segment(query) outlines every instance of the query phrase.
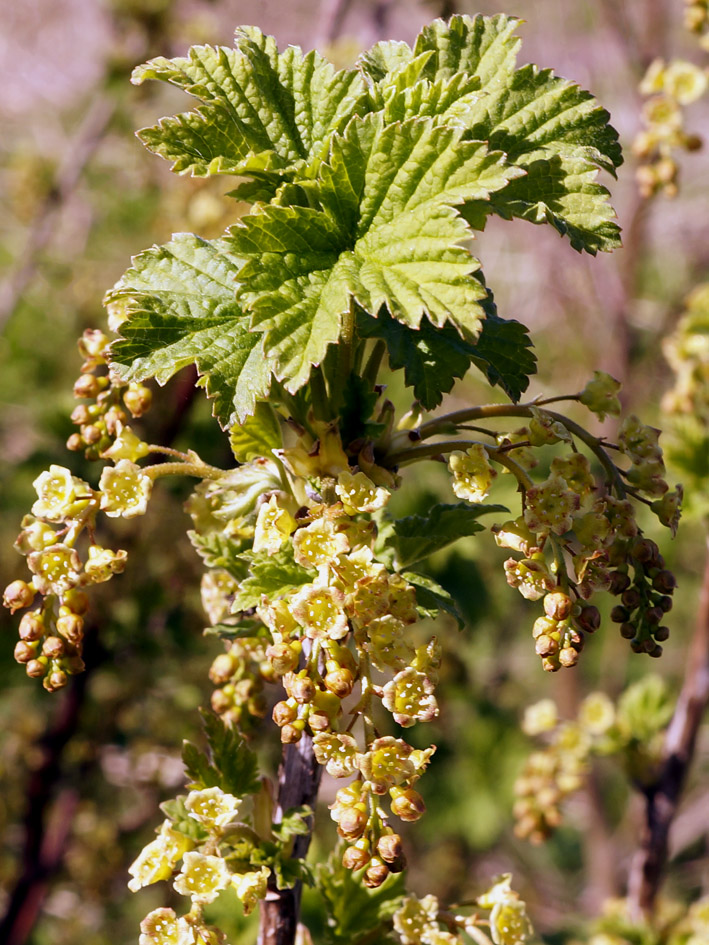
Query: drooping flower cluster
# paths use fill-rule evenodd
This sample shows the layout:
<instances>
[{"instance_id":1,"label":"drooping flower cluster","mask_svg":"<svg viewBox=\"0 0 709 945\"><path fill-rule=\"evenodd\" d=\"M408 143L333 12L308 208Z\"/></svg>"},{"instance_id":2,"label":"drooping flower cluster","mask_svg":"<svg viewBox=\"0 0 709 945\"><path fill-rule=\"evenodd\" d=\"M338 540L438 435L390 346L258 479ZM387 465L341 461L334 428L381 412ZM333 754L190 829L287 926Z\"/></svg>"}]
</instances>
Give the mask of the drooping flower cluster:
<instances>
[{"instance_id":1,"label":"drooping flower cluster","mask_svg":"<svg viewBox=\"0 0 709 945\"><path fill-rule=\"evenodd\" d=\"M426 808L414 786L434 750L416 751L402 739L376 736L374 709L379 702L403 728L433 718L439 713L434 691L441 651L435 639L418 641L414 625L419 620L414 586L377 556L377 526L373 517L384 508L397 479L364 452L353 460L343 450L336 428L322 424L316 441L304 435L296 446L277 451L277 460L252 460L219 481L202 484L187 505L195 525L192 540L210 568L203 583L203 596L211 621L224 636L235 635L226 653L216 658L210 675L218 686L211 703L221 716L248 726L248 715L261 715L263 682L281 681L286 694L272 710L284 743L298 742L305 733L312 737L315 757L335 777L359 776L356 782L338 793L332 812L340 833L350 844L344 860L352 869L365 869L364 883L378 886L390 872L404 868L399 839L387 822L392 815L404 820L417 820ZM350 730L359 716L364 721L364 741L360 744ZM390 813L383 809L381 795L388 795Z\"/></svg>"},{"instance_id":2,"label":"drooping flower cluster","mask_svg":"<svg viewBox=\"0 0 709 945\"><path fill-rule=\"evenodd\" d=\"M511 887L511 874L505 874L485 893L476 899L476 906L489 912L489 917L483 920L477 912L471 915L462 915L440 909L437 898L430 894L421 899L414 896L407 897L394 915L394 927L401 945L463 945L462 933L465 932L478 942L490 941L496 945L524 945L532 933L531 924L527 916L525 903Z\"/></svg>"},{"instance_id":3,"label":"drooping flower cluster","mask_svg":"<svg viewBox=\"0 0 709 945\"><path fill-rule=\"evenodd\" d=\"M262 840L247 822L252 817L243 810L247 800L224 792L216 786L191 791L168 806L169 816L160 827L157 837L144 848L128 870L132 877L128 885L133 892L159 881L171 880L174 890L191 901L191 910L179 918L172 909L155 909L141 923L140 945L216 945L224 940L218 931L205 925L202 916L203 907L212 902L228 887L232 888L242 903L245 914L249 914L265 895L271 868L267 865L254 866L252 859Z\"/></svg>"},{"instance_id":4,"label":"drooping flower cluster","mask_svg":"<svg viewBox=\"0 0 709 945\"><path fill-rule=\"evenodd\" d=\"M528 736L547 738L547 746L530 754L515 784L516 801L514 807L517 835L535 843L543 843L562 821L561 806L566 798L583 787L594 758L612 756L620 759L630 777L639 784L651 781L661 756L662 733L671 716L672 703L661 677L650 676L626 690L616 706L603 692L593 692L584 699L574 720L561 721L553 700L545 699L527 708L522 726Z\"/></svg>"},{"instance_id":5,"label":"drooping flower cluster","mask_svg":"<svg viewBox=\"0 0 709 945\"><path fill-rule=\"evenodd\" d=\"M671 598L675 583L656 545L641 534L630 497L648 505L663 524L676 533L682 497L681 486L669 492L657 430L641 423L634 415L626 417L620 427L616 449L629 463L625 470L611 461L604 441L594 438L559 414L531 406L529 424L510 435L498 434L494 444L475 444L465 452L453 451L449 459L453 490L457 496L477 503L487 496L494 478L494 463L517 477L524 498L522 515L492 527L498 545L519 555L504 562L506 581L528 600L542 600L544 613L534 624L535 647L546 671L576 665L587 633L594 633L600 623L600 612L588 599L598 590L621 595L621 603L611 614L635 651L659 656L669 632L662 620L673 604ZM577 399L601 418L619 413L618 381L598 371ZM529 474L536 464L534 449L557 445L565 451L552 459L548 476L542 481L534 481ZM597 482L587 456L577 450L578 431L602 463L606 481Z\"/></svg>"},{"instance_id":6,"label":"drooping flower cluster","mask_svg":"<svg viewBox=\"0 0 709 945\"><path fill-rule=\"evenodd\" d=\"M702 137L685 130L683 109L703 96L707 88L707 72L687 60L675 59L667 63L659 59L651 63L640 85L640 93L648 97L642 112L644 127L633 141L633 152L639 160L636 176L641 195L647 198L659 193L672 198L678 193L678 166L675 154L678 150L694 151L702 147ZM704 28L704 11L701 24L696 19L697 33Z\"/></svg>"}]
</instances>

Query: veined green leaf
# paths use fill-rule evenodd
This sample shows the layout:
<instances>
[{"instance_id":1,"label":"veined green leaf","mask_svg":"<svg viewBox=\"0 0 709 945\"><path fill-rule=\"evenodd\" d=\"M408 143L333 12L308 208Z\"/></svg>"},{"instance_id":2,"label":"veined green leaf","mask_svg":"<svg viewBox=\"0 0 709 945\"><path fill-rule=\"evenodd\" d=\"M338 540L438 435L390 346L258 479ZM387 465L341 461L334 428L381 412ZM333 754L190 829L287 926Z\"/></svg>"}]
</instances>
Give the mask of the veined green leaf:
<instances>
[{"instance_id":1,"label":"veined green leaf","mask_svg":"<svg viewBox=\"0 0 709 945\"><path fill-rule=\"evenodd\" d=\"M234 613L247 610L260 604L262 595L276 597L312 581L313 575L293 560L292 546L271 555L266 552L249 553L242 556L249 566L249 575L241 584L233 602L232 609Z\"/></svg>"},{"instance_id":2,"label":"veined green leaf","mask_svg":"<svg viewBox=\"0 0 709 945\"><path fill-rule=\"evenodd\" d=\"M508 511L504 506L489 504L455 503L457 504L435 504L425 516L413 515L395 521L389 541L395 552L395 565L398 570L409 567L459 539L484 530L484 526L477 520L484 514Z\"/></svg>"},{"instance_id":3,"label":"veined green leaf","mask_svg":"<svg viewBox=\"0 0 709 945\"><path fill-rule=\"evenodd\" d=\"M279 53L275 40L252 26L236 31L236 48L193 46L187 58L153 60L133 71L133 81L138 84L148 79L161 79L182 89L202 101L196 110L160 121L155 127L141 130L139 137L150 149L173 162L173 170L200 176L221 173L255 176L276 186L280 180L325 154L331 133L345 124L364 90L364 82L355 70L338 71L315 51L306 55L296 46Z\"/></svg>"},{"instance_id":4,"label":"veined green leaf","mask_svg":"<svg viewBox=\"0 0 709 945\"><path fill-rule=\"evenodd\" d=\"M280 448L283 444L281 430L277 415L267 403L261 402L256 405L253 415L248 418L241 424L236 424L229 430L229 440L232 451L237 461L243 463L260 456L271 457L274 449Z\"/></svg>"},{"instance_id":5,"label":"veined green leaf","mask_svg":"<svg viewBox=\"0 0 709 945\"><path fill-rule=\"evenodd\" d=\"M615 130L609 125L609 115L591 95L565 79L531 65L515 68L520 41L513 35L519 21L503 15L488 17L453 16L448 24L440 19L423 29L407 60L404 49L396 48L396 71L389 75L382 71L387 58L380 53L370 65L368 60L362 63L363 70L376 79L381 108L388 120L402 120L415 115L464 126L468 138L487 142L491 150L503 150L509 163L527 172L528 177L511 181L491 202L470 207L464 212L471 225L482 227L485 215L493 211L507 218L515 216L537 223L550 222L561 233L568 236L574 248L592 253L619 245L619 233L606 189L595 182L599 167L612 173L623 162ZM430 57L420 72L421 80L407 88L396 84L395 76L407 63L419 62L427 53Z\"/></svg>"},{"instance_id":6,"label":"veined green leaf","mask_svg":"<svg viewBox=\"0 0 709 945\"><path fill-rule=\"evenodd\" d=\"M267 396L270 387L271 369L263 348L261 334L249 332L248 321L236 299L239 262L224 241L207 241L189 234L178 234L170 243L150 249L133 259L133 264L107 296L107 304L119 304L128 317L121 327L122 339L112 346L113 364L127 381L155 377L161 385L186 364L194 363L210 398L214 400L214 413L225 427L235 418L243 420L252 413L257 401Z\"/></svg>"},{"instance_id":7,"label":"veined green leaf","mask_svg":"<svg viewBox=\"0 0 709 945\"><path fill-rule=\"evenodd\" d=\"M422 320L417 332L392 319L385 308L374 318L358 310L358 331L361 337L381 338L386 342L390 367L395 370L403 369L407 386L412 387L414 395L425 409L432 410L441 403L443 395L452 389L456 379L463 378L472 364L481 370L491 384L499 386L516 402L528 386L529 378L536 370L536 361L526 327L519 322L500 318L497 314L492 296L481 302L487 312L480 334L475 342L467 341L450 322L439 328L426 319Z\"/></svg>"},{"instance_id":8,"label":"veined green leaf","mask_svg":"<svg viewBox=\"0 0 709 945\"><path fill-rule=\"evenodd\" d=\"M204 752L188 741L184 741L182 755L187 775L191 780L191 786L197 789L201 789L218 786L226 793L239 797L255 792L259 789L257 756L249 749L236 728L226 724L222 719L210 712L201 711L209 751Z\"/></svg>"},{"instance_id":9,"label":"veined green leaf","mask_svg":"<svg viewBox=\"0 0 709 945\"><path fill-rule=\"evenodd\" d=\"M386 127L378 115L351 121L344 135L333 138L330 156L308 191L317 195L321 208L274 205L258 207L231 230L233 252L249 260L241 271L240 301L252 311L252 327L265 333L264 349L276 362L274 373L292 393L306 382L312 365L321 363L329 345L338 340L342 315L348 311L352 297L369 312L376 312L385 304L393 317L416 329L425 315L438 326L449 320L470 337L478 335L484 313L480 301L488 294L479 281L470 277L480 265L461 244L470 238L470 231L454 207L474 195L485 200L519 170L502 167L502 155L490 153L483 143L462 141L460 130L414 120Z\"/></svg>"},{"instance_id":10,"label":"veined green leaf","mask_svg":"<svg viewBox=\"0 0 709 945\"><path fill-rule=\"evenodd\" d=\"M414 571L404 571L401 576L414 586L416 594L416 606L420 617L436 618L442 612L447 613L455 619L460 631L465 627L465 621L457 608L453 597L431 577Z\"/></svg>"}]
</instances>

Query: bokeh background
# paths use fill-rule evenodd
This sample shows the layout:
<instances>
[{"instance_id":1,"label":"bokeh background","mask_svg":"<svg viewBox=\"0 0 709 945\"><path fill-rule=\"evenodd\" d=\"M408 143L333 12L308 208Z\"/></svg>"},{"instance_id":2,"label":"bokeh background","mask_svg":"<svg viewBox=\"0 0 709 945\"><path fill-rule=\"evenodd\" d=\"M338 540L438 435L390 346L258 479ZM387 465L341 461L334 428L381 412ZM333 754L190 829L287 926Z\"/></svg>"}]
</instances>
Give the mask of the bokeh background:
<instances>
[{"instance_id":1,"label":"bokeh background","mask_svg":"<svg viewBox=\"0 0 709 945\"><path fill-rule=\"evenodd\" d=\"M178 178L132 136L134 130L187 105L179 94L157 86L131 87L131 68L153 55L180 55L193 43L230 44L234 26L253 23L286 43L318 48L343 66L380 38L413 39L420 26L441 14L508 12L524 18L522 60L552 68L591 90L610 111L628 155L611 190L624 235L625 249L598 259L577 254L550 228L492 221L476 247L501 312L529 325L541 366L530 394L579 390L596 367L622 380L625 407L660 425L660 396L673 383L660 346L679 318L686 293L709 276L709 159L705 150L682 154L679 195L647 201L639 197L629 145L641 127L638 82L656 57L706 58L682 26L682 0L511 0L507 3L392 0L29 0L1 3L0 268L0 556L3 584L23 575L24 561L11 550L21 518L33 503L32 479L52 461L94 481L99 471L64 448L80 361L74 341L85 328L105 325L101 297L129 265L129 256L184 229L215 236L234 219L226 181ZM202 637L198 560L185 538L184 487L159 488L144 520L112 526L111 543L129 550L129 570L95 595L86 673L56 696L42 691L12 659L17 621L0 614L0 915L7 945L125 945L137 941L138 923L148 910L170 900L164 887L128 893L126 868L160 821L156 805L181 787L180 741L198 737L197 706L209 700L208 668L220 645ZM511 870L545 942L583 941L607 898L623 894L641 823L642 801L611 761L594 768L588 787L569 802L564 823L549 843L536 848L513 835L513 783L533 745L519 726L525 705L552 696L570 718L587 692L600 688L614 698L632 681L651 671L663 676L671 693L679 691L696 615L704 561L704 529L699 515L689 515L674 543L647 522L681 584L662 661L634 656L609 622L585 650L579 669L550 677L542 672L529 635L536 610L504 584L501 552L488 537L461 543L432 561L433 574L459 598L468 625L463 633L444 625L443 711L438 722L411 734L423 744L439 744L431 773L422 783L430 813L408 836L411 886L453 902L476 894L493 874ZM709 889L709 735L702 729L689 784L672 834L668 894L684 903ZM147 439L193 446L209 461L229 463L224 439L187 371L162 390L147 422ZM434 497L452 498L434 464L428 476L398 498L401 511L414 511ZM255 941L253 927L229 914L219 916L234 945ZM473 380L460 384L448 402L461 405L490 396ZM325 854L334 838L324 806L314 852ZM689 130L707 129L708 108L701 101L687 111ZM275 753L259 735L256 741L268 766ZM305 897L314 929L323 920ZM335 788L325 783L324 805Z\"/></svg>"}]
</instances>

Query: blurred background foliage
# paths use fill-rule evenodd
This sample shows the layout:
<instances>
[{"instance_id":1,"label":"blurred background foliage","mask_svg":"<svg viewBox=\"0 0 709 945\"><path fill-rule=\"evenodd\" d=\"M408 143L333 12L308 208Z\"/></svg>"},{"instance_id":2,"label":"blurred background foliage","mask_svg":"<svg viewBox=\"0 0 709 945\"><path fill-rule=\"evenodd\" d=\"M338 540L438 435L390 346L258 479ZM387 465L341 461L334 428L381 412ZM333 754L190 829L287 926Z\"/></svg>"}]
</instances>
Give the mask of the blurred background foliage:
<instances>
[{"instance_id":1,"label":"blurred background foliage","mask_svg":"<svg viewBox=\"0 0 709 945\"><path fill-rule=\"evenodd\" d=\"M222 199L229 181L178 178L139 145L131 132L184 105L177 93L149 84L136 90L128 81L132 67L153 55L178 55L194 42L230 43L233 26L249 22L287 42L319 47L342 65L383 37L412 40L421 25L437 15L507 12L526 18L522 59L550 67L589 88L610 111L627 153L612 195L625 235L625 249L597 259L578 255L550 229L492 221L479 240L479 253L502 314L529 325L541 365L531 395L578 391L597 367L622 380L625 409L661 426L660 399L673 381L661 347L683 310L683 300L709 273L707 157L702 149L681 155L679 193L673 200L639 197L630 145L640 128L640 80L655 57L682 56L705 66L706 55L682 26L682 0L536 0L432 2L409 0L102 0L26 0L3 10L0 169L0 263L5 281L0 296L0 535L3 584L22 575L23 561L10 550L22 517L33 501L32 480L53 461L92 481L99 471L62 445L71 432L72 386L80 364L74 341L86 327L104 327L101 297L127 267L129 255L187 229L213 237L234 219L239 207ZM161 885L130 895L125 870L158 823L157 804L182 785L181 740L199 737L196 707L209 700L208 668L220 646L202 635L198 559L186 540L185 486L161 485L144 520L112 526L111 544L129 550L129 570L95 596L86 673L57 695L46 694L11 658L17 623L2 612L0 707L0 914L6 911L5 945L124 945L136 941L139 919L171 895ZM615 700L628 684L651 671L661 674L673 696L679 691L697 611L704 559L706 464L694 454L692 509L674 543L648 519L647 528L680 581L668 644L659 664L632 653L607 618L576 669L549 677L534 656L530 631L536 609L504 584L503 554L488 535L465 541L431 559L430 573L457 597L467 628L440 627L445 652L439 720L411 736L439 746L431 771L422 783L430 814L407 835L412 888L450 902L471 898L496 874L511 870L543 940L553 943L584 939L607 899L623 894L642 821L642 799L610 759L594 765L586 787L565 803L563 824L545 845L533 846L513 834L514 782L534 744L520 727L525 705L550 696L564 718L573 718L587 693L600 688ZM667 895L681 905L709 892L709 731L701 730L692 772L672 834ZM187 371L162 391L147 420L149 441L193 446L210 462L229 463L227 444ZM433 465L398 495L396 511L407 514L450 496L444 471ZM336 837L324 806L335 796L333 782L325 781L314 856L326 856ZM253 942L256 933L220 900L218 920L234 944ZM489 392L473 377L447 398L450 408L489 399ZM323 919L316 901L306 893L304 911L316 944ZM687 125L699 132L709 116L705 101L688 108ZM254 737L272 771L275 755L261 731ZM394 387L388 393L406 410L402 393Z\"/></svg>"}]
</instances>

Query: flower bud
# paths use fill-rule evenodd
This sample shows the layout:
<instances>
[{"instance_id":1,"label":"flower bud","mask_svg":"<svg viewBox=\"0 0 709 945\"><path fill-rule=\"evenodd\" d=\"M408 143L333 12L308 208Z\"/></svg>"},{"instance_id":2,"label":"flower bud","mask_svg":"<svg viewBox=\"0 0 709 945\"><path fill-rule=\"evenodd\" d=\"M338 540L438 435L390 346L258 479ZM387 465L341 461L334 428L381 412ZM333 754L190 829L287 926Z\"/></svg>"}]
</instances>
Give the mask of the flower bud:
<instances>
[{"instance_id":1,"label":"flower bud","mask_svg":"<svg viewBox=\"0 0 709 945\"><path fill-rule=\"evenodd\" d=\"M609 590L612 595L619 595L629 587L631 582L628 575L619 571L613 571L610 576L610 585Z\"/></svg>"},{"instance_id":2,"label":"flower bud","mask_svg":"<svg viewBox=\"0 0 709 945\"><path fill-rule=\"evenodd\" d=\"M313 733L329 731L332 721L331 717L326 713L320 710L310 711L308 718L308 723L310 728Z\"/></svg>"},{"instance_id":3,"label":"flower bud","mask_svg":"<svg viewBox=\"0 0 709 945\"><path fill-rule=\"evenodd\" d=\"M582 608L575 620L581 629L589 633L595 632L600 627L600 613L597 607L593 605L587 605Z\"/></svg>"},{"instance_id":4,"label":"flower bud","mask_svg":"<svg viewBox=\"0 0 709 945\"><path fill-rule=\"evenodd\" d=\"M133 417L140 417L150 408L152 401L152 393L150 389L141 384L135 383L131 383L123 398L124 402Z\"/></svg>"},{"instance_id":5,"label":"flower bud","mask_svg":"<svg viewBox=\"0 0 709 945\"><path fill-rule=\"evenodd\" d=\"M380 836L377 846L377 852L386 863L393 863L401 857L403 851L401 837L395 833Z\"/></svg>"},{"instance_id":6,"label":"flower bud","mask_svg":"<svg viewBox=\"0 0 709 945\"><path fill-rule=\"evenodd\" d=\"M272 719L280 728L294 721L297 717L297 709L293 706L289 705L287 701L280 701L274 705L272 712Z\"/></svg>"},{"instance_id":7,"label":"flower bud","mask_svg":"<svg viewBox=\"0 0 709 945\"><path fill-rule=\"evenodd\" d=\"M338 824L338 834L348 841L356 840L361 837L366 828L368 818L365 812L355 807L351 807L344 810L340 816Z\"/></svg>"},{"instance_id":8,"label":"flower bud","mask_svg":"<svg viewBox=\"0 0 709 945\"><path fill-rule=\"evenodd\" d=\"M210 680L214 685L219 686L225 684L232 676L236 668L235 661L231 654L227 653L222 653L215 658L209 670L209 676Z\"/></svg>"},{"instance_id":9,"label":"flower bud","mask_svg":"<svg viewBox=\"0 0 709 945\"><path fill-rule=\"evenodd\" d=\"M560 590L557 590L545 595L543 603L545 614L550 618L557 620L565 620L570 614L573 605L571 599L567 594Z\"/></svg>"},{"instance_id":10,"label":"flower bud","mask_svg":"<svg viewBox=\"0 0 709 945\"><path fill-rule=\"evenodd\" d=\"M92 374L88 373L80 376L74 384L73 393L76 398L95 399L105 386L107 382L105 378L99 378Z\"/></svg>"},{"instance_id":11,"label":"flower bud","mask_svg":"<svg viewBox=\"0 0 709 945\"><path fill-rule=\"evenodd\" d=\"M347 848L343 856L342 863L345 868L355 871L362 869L368 864L371 858L369 850L369 841L364 838L360 838L354 845Z\"/></svg>"},{"instance_id":12,"label":"flower bud","mask_svg":"<svg viewBox=\"0 0 709 945\"><path fill-rule=\"evenodd\" d=\"M47 691L52 692L64 687L68 681L68 675L62 670L52 670L43 680L43 686Z\"/></svg>"},{"instance_id":13,"label":"flower bud","mask_svg":"<svg viewBox=\"0 0 709 945\"><path fill-rule=\"evenodd\" d=\"M82 617L76 614L68 614L58 618L56 624L57 631L65 640L75 647L80 647L84 634L84 622ZM55 655L47 653L46 655Z\"/></svg>"},{"instance_id":14,"label":"flower bud","mask_svg":"<svg viewBox=\"0 0 709 945\"><path fill-rule=\"evenodd\" d=\"M394 814L402 820L406 822L416 822L425 812L426 808L423 799L419 793L411 788L402 789L400 788L393 788L390 793L393 797L391 804L391 809Z\"/></svg>"},{"instance_id":15,"label":"flower bud","mask_svg":"<svg viewBox=\"0 0 709 945\"><path fill-rule=\"evenodd\" d=\"M316 691L315 685L309 677L305 676L296 676L290 682L289 692L297 703L305 705L312 702Z\"/></svg>"},{"instance_id":16,"label":"flower bud","mask_svg":"<svg viewBox=\"0 0 709 945\"><path fill-rule=\"evenodd\" d=\"M15 580L6 587L3 596L3 603L13 614L18 610L28 607L33 603L35 595L35 591L33 587L23 580Z\"/></svg>"},{"instance_id":17,"label":"flower bud","mask_svg":"<svg viewBox=\"0 0 709 945\"><path fill-rule=\"evenodd\" d=\"M620 633L623 638L632 640L635 635L636 631L635 627L632 623L628 622L623 622L620 627Z\"/></svg>"},{"instance_id":18,"label":"flower bud","mask_svg":"<svg viewBox=\"0 0 709 945\"><path fill-rule=\"evenodd\" d=\"M610 617L613 622L621 624L629 620L630 614L626 607L617 604L611 611Z\"/></svg>"},{"instance_id":19,"label":"flower bud","mask_svg":"<svg viewBox=\"0 0 709 945\"><path fill-rule=\"evenodd\" d=\"M42 648L42 654L51 660L61 659L65 652L65 642L58 636L48 636L44 641Z\"/></svg>"},{"instance_id":20,"label":"flower bud","mask_svg":"<svg viewBox=\"0 0 709 945\"><path fill-rule=\"evenodd\" d=\"M631 586L622 593L621 600L623 605L630 610L635 609L641 602L641 596L637 587Z\"/></svg>"},{"instance_id":21,"label":"flower bud","mask_svg":"<svg viewBox=\"0 0 709 945\"><path fill-rule=\"evenodd\" d=\"M668 613L672 609L673 603L672 598L668 596L661 596L656 603L659 608L664 612L662 613Z\"/></svg>"},{"instance_id":22,"label":"flower bud","mask_svg":"<svg viewBox=\"0 0 709 945\"><path fill-rule=\"evenodd\" d=\"M22 640L29 642L39 640L44 635L45 625L40 613L36 611L23 615L20 622L19 631L19 635Z\"/></svg>"},{"instance_id":23,"label":"flower bud","mask_svg":"<svg viewBox=\"0 0 709 945\"><path fill-rule=\"evenodd\" d=\"M535 650L537 654L542 657L546 657L557 653L559 648L558 642L546 634L542 634L536 639Z\"/></svg>"},{"instance_id":24,"label":"flower bud","mask_svg":"<svg viewBox=\"0 0 709 945\"><path fill-rule=\"evenodd\" d=\"M559 653L559 661L562 666L567 667L575 666L578 662L579 656L578 650L570 646L568 646L561 649Z\"/></svg>"},{"instance_id":25,"label":"flower bud","mask_svg":"<svg viewBox=\"0 0 709 945\"><path fill-rule=\"evenodd\" d=\"M292 723L288 723L281 728L281 742L284 744L294 744L301 740L303 732L302 728L299 727Z\"/></svg>"},{"instance_id":26,"label":"flower bud","mask_svg":"<svg viewBox=\"0 0 709 945\"><path fill-rule=\"evenodd\" d=\"M654 636L655 640L659 642L663 642L667 640L670 635L670 629L666 626L662 625L657 627L654 632Z\"/></svg>"},{"instance_id":27,"label":"flower bud","mask_svg":"<svg viewBox=\"0 0 709 945\"><path fill-rule=\"evenodd\" d=\"M210 699L210 704L214 712L219 715L223 715L233 707L233 700L221 689L215 689L212 693Z\"/></svg>"},{"instance_id":28,"label":"flower bud","mask_svg":"<svg viewBox=\"0 0 709 945\"><path fill-rule=\"evenodd\" d=\"M299 653L287 643L276 643L268 646L266 650L266 656L273 668L274 672L281 676L296 669L299 661Z\"/></svg>"},{"instance_id":29,"label":"flower bud","mask_svg":"<svg viewBox=\"0 0 709 945\"><path fill-rule=\"evenodd\" d=\"M654 577L652 583L654 589L660 591L664 594L671 594L677 585L676 579L674 575L671 571L665 569L659 571Z\"/></svg>"},{"instance_id":30,"label":"flower bud","mask_svg":"<svg viewBox=\"0 0 709 945\"><path fill-rule=\"evenodd\" d=\"M383 884L387 878L390 872L388 866L377 857L373 857L364 875L363 880L365 886L370 889L377 888Z\"/></svg>"},{"instance_id":31,"label":"flower bud","mask_svg":"<svg viewBox=\"0 0 709 945\"><path fill-rule=\"evenodd\" d=\"M350 695L354 686L354 681L352 673L348 669L341 668L334 671L328 672L324 678L324 684L327 689L341 699L343 699Z\"/></svg>"},{"instance_id":32,"label":"flower bud","mask_svg":"<svg viewBox=\"0 0 709 945\"><path fill-rule=\"evenodd\" d=\"M38 657L40 658L30 660L26 665L26 672L29 677L34 678L40 678L45 676L48 670L48 660L44 657Z\"/></svg>"},{"instance_id":33,"label":"flower bud","mask_svg":"<svg viewBox=\"0 0 709 945\"><path fill-rule=\"evenodd\" d=\"M38 643L19 640L14 649L14 657L17 662L27 664L36 657L38 648Z\"/></svg>"}]
</instances>

